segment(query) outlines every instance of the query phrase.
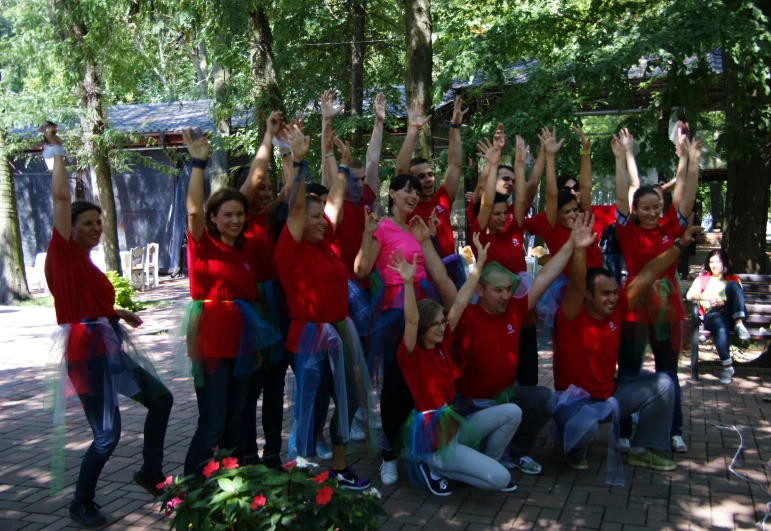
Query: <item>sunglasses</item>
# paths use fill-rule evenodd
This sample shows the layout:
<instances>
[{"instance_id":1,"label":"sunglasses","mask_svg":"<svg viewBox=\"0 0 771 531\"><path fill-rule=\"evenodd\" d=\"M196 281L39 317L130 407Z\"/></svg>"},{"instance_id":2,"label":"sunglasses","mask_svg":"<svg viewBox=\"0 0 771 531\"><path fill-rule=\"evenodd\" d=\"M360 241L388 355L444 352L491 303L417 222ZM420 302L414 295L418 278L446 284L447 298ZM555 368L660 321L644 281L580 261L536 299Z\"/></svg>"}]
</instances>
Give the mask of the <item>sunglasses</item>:
<instances>
[{"instance_id":1,"label":"sunglasses","mask_svg":"<svg viewBox=\"0 0 771 531\"><path fill-rule=\"evenodd\" d=\"M575 184L572 186L567 186L567 185L562 188L567 189L574 191L574 192L578 192L580 191L580 187L579 184Z\"/></svg>"}]
</instances>

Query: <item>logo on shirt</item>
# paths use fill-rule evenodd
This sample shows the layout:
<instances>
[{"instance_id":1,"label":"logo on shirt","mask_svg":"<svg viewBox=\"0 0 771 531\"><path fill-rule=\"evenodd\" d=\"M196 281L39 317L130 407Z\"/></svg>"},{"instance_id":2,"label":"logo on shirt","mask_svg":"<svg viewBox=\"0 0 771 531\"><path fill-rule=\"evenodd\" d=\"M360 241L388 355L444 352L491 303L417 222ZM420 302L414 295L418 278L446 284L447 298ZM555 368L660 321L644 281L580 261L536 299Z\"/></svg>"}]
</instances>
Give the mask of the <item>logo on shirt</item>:
<instances>
[{"instance_id":1,"label":"logo on shirt","mask_svg":"<svg viewBox=\"0 0 771 531\"><path fill-rule=\"evenodd\" d=\"M610 322L609 325L610 330L615 331L617 327L614 322Z\"/></svg>"},{"instance_id":2,"label":"logo on shirt","mask_svg":"<svg viewBox=\"0 0 771 531\"><path fill-rule=\"evenodd\" d=\"M509 324L507 324L507 332L509 335L515 333L515 329L514 329L513 325Z\"/></svg>"},{"instance_id":3,"label":"logo on shirt","mask_svg":"<svg viewBox=\"0 0 771 531\"><path fill-rule=\"evenodd\" d=\"M243 263L245 270L249 271L250 270L250 266L245 262Z\"/></svg>"},{"instance_id":4,"label":"logo on shirt","mask_svg":"<svg viewBox=\"0 0 771 531\"><path fill-rule=\"evenodd\" d=\"M669 241L669 237L666 235L665 234L662 238L662 242L663 244L667 244Z\"/></svg>"},{"instance_id":5,"label":"logo on shirt","mask_svg":"<svg viewBox=\"0 0 771 531\"><path fill-rule=\"evenodd\" d=\"M436 207L436 211L440 213L445 211L442 206L437 205Z\"/></svg>"},{"instance_id":6,"label":"logo on shirt","mask_svg":"<svg viewBox=\"0 0 771 531\"><path fill-rule=\"evenodd\" d=\"M520 243L518 239L516 238L512 238L512 244L515 246L519 246Z\"/></svg>"},{"instance_id":7,"label":"logo on shirt","mask_svg":"<svg viewBox=\"0 0 771 531\"><path fill-rule=\"evenodd\" d=\"M445 359L445 355L444 350L440 348L439 351L441 359L443 360Z\"/></svg>"}]
</instances>

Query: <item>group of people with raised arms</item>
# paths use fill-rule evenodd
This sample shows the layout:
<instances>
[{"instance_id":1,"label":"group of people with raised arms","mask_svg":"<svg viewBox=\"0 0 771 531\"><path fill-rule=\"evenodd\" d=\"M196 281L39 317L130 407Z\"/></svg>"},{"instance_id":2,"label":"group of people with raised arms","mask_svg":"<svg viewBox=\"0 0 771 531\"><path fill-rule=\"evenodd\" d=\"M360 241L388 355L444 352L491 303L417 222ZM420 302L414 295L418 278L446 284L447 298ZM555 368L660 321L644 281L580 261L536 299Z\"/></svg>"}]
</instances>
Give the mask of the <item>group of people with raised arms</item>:
<instances>
[{"instance_id":1,"label":"group of people with raised arms","mask_svg":"<svg viewBox=\"0 0 771 531\"><path fill-rule=\"evenodd\" d=\"M200 417L184 463L185 476L201 474L216 447L230 449L239 462L280 468L286 372L290 366L295 376L288 455L332 460L330 474L344 489L361 490L371 485L347 464L348 445L356 440L382 450L381 481L387 485L398 481L398 458L404 459L412 480L440 497L451 493L447 478L506 493L516 489L508 469L539 475L543 467L529 456L539 431L552 419L569 467L587 469L586 453L602 422L614 421L609 446L609 482L623 481L618 453L627 451L629 464L667 471L676 466L658 451L685 451L677 365L684 314L674 263L695 234L691 215L698 177L700 142L681 135L673 207L662 213L662 197L655 188L640 185L634 158L634 138L624 129L610 144L616 159L616 205L591 205L591 142L579 127L581 162L578 179L556 176L556 157L563 145L554 129L542 128L538 156L528 179L526 142L517 135L510 167L500 162L508 140L502 126L477 145L485 165L467 208L476 262L470 274L456 252L449 213L458 190L462 157L460 127L467 111L456 97L451 121L446 175L440 187L429 161L411 158L418 132L428 121L419 104L407 111L407 132L388 191L388 216L378 219L379 164L386 107L382 94L373 101L375 123L364 164L352 157L349 145L334 136L333 119L342 110L329 90L322 95L322 184L310 183L307 158L310 142L300 118L285 122L282 113L273 111L251 167L236 178L236 188L221 188L204 201L204 172L210 156L207 138L190 130L183 132L192 165L187 201L191 301L182 322ZM93 500L98 476L121 436L116 392L132 397L147 407L144 462L133 478L155 496L162 481L163 442L173 398L149 364L133 352L119 318L136 327L142 320L127 311L115 310L113 288L87 257L101 235L100 207L79 200L71 204L62 148L53 123L44 127L44 151L53 157L54 230L45 267L59 322L65 331L64 368L94 432L94 443L85 455L70 513L81 524L96 525L105 522ZM597 236L614 223L629 276L623 287L604 266ZM555 392L538 384L538 340L535 326L540 320L553 329ZM552 255L534 279L526 271L524 231L542 237ZM273 198L268 168L274 145L279 147L286 186ZM526 218L544 170L546 174L546 211ZM731 288L725 318L713 326L743 317ZM655 357L656 375L639 374L648 343ZM695 299L712 301L720 286L706 279ZM259 457L256 428L260 394L265 445ZM331 400L336 404L329 423L329 445L324 433ZM640 419L633 439L630 416L637 411ZM374 418L378 403L382 425Z\"/></svg>"}]
</instances>

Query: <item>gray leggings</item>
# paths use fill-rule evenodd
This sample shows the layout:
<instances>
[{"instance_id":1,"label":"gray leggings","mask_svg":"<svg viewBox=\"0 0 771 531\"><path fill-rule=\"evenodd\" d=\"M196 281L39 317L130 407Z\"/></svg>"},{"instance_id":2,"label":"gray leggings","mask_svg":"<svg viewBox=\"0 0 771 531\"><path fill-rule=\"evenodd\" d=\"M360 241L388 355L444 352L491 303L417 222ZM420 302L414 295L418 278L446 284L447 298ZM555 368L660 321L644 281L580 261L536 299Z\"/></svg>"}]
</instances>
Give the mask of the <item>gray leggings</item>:
<instances>
[{"instance_id":1,"label":"gray leggings","mask_svg":"<svg viewBox=\"0 0 771 531\"><path fill-rule=\"evenodd\" d=\"M475 487L492 490L499 490L507 486L511 480L511 476L507 469L499 463L501 456L514 435L522 419L522 410L514 404L503 404L478 411L466 417L466 421L478 431L482 439L479 451L456 443L454 455L450 458L443 461L438 452L433 454L426 462L435 473L445 478L460 481Z\"/></svg>"}]
</instances>

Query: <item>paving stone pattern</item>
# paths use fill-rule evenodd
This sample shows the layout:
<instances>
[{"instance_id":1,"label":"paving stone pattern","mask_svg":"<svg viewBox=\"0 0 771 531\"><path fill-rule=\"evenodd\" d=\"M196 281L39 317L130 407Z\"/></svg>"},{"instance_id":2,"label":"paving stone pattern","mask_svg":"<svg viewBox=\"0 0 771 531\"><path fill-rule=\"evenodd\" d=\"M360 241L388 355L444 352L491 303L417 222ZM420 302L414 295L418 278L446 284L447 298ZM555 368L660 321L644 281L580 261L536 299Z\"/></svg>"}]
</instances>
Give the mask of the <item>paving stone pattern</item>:
<instances>
[{"instance_id":1,"label":"paving stone pattern","mask_svg":"<svg viewBox=\"0 0 771 531\"><path fill-rule=\"evenodd\" d=\"M736 471L764 485L768 480L766 462L771 456L770 424L771 404L761 400L769 390L769 370L739 368L731 386L722 386L717 379L719 368L704 366L700 382L688 381L688 359L681 359L686 442L690 452L676 455L677 470L667 473L626 466L626 486L620 487L605 485L605 456L607 444L607 426L589 453L589 470L578 472L566 466L561 448L546 444L548 428L541 435L531 456L545 467L541 476L527 476L511 472L519 490L510 494L482 491L456 484L450 497L440 499L412 486L403 467L397 485L382 487L379 478L379 460L355 453L350 462L359 475L371 477L383 496L383 506L388 515L382 519L382 530L477 530L584 529L637 531L659 529L753 529L766 513L766 505L771 499L760 486L743 481L728 470L739 443L737 431L717 429L716 424L737 425L743 439L743 451L735 465ZM78 529L67 514L82 455L92 440L90 430L78 404L68 408L66 486L63 496L51 498L48 490L52 415L44 410L44 372L50 353L50 335L56 329L53 309L0 306L0 530ZM166 474L180 474L188 444L196 426L197 412L192 382L172 372L173 359L180 342L175 334L163 331L177 328L187 294L185 281L167 281L142 297L169 300L172 305L142 312L145 323L140 341L169 382L175 401L166 441ZM146 493L132 482L131 474L141 461L142 427L146 411L124 399L121 404L123 427L121 442L100 478L96 499L107 517L109 530L167 529L168 522ZM541 349L540 384L550 386L553 382L550 350ZM284 432L288 433L289 419L285 413Z\"/></svg>"}]
</instances>

